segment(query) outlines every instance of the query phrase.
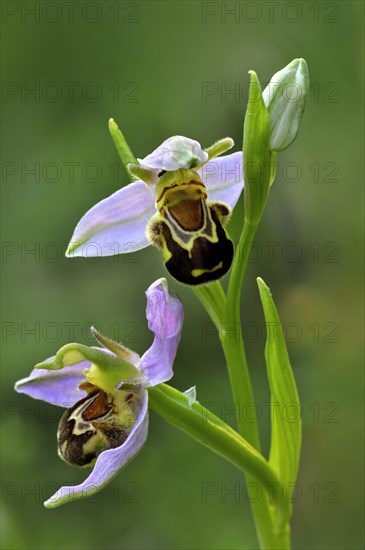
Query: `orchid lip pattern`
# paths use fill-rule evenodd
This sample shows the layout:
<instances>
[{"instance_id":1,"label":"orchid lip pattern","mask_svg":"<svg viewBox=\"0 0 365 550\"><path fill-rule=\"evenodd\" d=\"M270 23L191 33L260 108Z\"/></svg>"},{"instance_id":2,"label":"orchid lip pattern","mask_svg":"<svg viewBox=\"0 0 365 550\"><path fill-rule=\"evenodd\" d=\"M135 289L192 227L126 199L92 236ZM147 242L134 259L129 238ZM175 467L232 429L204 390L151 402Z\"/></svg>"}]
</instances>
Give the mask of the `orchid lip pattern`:
<instances>
[{"instance_id":1,"label":"orchid lip pattern","mask_svg":"<svg viewBox=\"0 0 365 550\"><path fill-rule=\"evenodd\" d=\"M243 189L243 168L242 151L214 158L233 146L233 140L226 138L223 146L219 148L219 142L204 151L197 141L181 136L174 136L164 141L154 152L139 160L139 166L129 165L131 172L141 178L122 188L92 207L81 219L75 229L66 253L67 257L82 256L107 256L132 252L142 249L152 244L147 231L148 224L157 211L155 191L160 177L166 173L184 170L194 170L205 186L209 201L224 203L229 209L234 207Z\"/></svg>"},{"instance_id":2,"label":"orchid lip pattern","mask_svg":"<svg viewBox=\"0 0 365 550\"><path fill-rule=\"evenodd\" d=\"M94 465L92 472L81 485L63 487L44 503L47 508L52 508L71 501L89 496L101 490L139 451L147 438L148 428L148 388L169 380L173 375L172 367L180 340L184 314L180 300L168 290L166 280L160 278L146 290L147 299L146 316L149 328L154 334L153 343L142 357L121 345L114 342L92 329L93 335L103 347L90 348L79 344L64 345L55 356L37 365L28 377L17 382L15 387L16 391L67 409L61 420L58 436L60 455L67 461L82 465ZM67 438L69 427L75 427L72 444ZM86 431L79 432L81 424L85 424L85 420L90 420ZM104 450L96 457L95 449L100 446ZM75 443L80 433L82 437Z\"/></svg>"}]
</instances>

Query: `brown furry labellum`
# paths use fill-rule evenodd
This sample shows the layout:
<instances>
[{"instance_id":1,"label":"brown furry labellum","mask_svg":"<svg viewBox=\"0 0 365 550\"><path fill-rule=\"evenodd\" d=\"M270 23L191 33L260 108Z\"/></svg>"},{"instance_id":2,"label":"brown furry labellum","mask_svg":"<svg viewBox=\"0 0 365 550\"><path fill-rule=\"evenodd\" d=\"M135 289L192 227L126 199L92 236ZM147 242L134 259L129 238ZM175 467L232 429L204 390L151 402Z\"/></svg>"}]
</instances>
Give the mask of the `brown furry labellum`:
<instances>
[{"instance_id":1,"label":"brown furry labellum","mask_svg":"<svg viewBox=\"0 0 365 550\"><path fill-rule=\"evenodd\" d=\"M167 269L174 278L183 283L194 286L219 279L229 270L233 259L234 247L224 227L228 220L231 212L230 207L224 203L208 201L206 188L196 172L179 170L174 181L170 176L163 175L157 187L157 195L156 204L158 212L150 221L146 231L150 242L162 250L164 262ZM169 180L163 179L168 176Z\"/></svg>"},{"instance_id":2,"label":"brown furry labellum","mask_svg":"<svg viewBox=\"0 0 365 550\"><path fill-rule=\"evenodd\" d=\"M60 421L57 434L58 446L58 452L61 458L71 465L82 466L91 466L95 463L97 456L97 451L114 448L122 445L129 435L134 422L134 414L132 408L132 403L135 397L133 393L117 390L113 394L109 394L88 383L80 384L80 389L86 390L89 394L79 401L65 412Z\"/></svg>"}]
</instances>

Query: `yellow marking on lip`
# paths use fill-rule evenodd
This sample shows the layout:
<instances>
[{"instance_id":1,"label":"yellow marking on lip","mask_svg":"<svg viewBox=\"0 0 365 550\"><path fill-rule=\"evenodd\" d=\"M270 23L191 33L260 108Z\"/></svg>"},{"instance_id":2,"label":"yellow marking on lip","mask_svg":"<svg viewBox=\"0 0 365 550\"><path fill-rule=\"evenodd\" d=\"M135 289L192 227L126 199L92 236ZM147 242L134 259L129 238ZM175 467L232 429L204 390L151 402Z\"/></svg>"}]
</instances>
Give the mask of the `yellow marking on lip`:
<instances>
[{"instance_id":1,"label":"yellow marking on lip","mask_svg":"<svg viewBox=\"0 0 365 550\"><path fill-rule=\"evenodd\" d=\"M218 265L211 269L194 269L191 271L191 275L194 277L198 277L206 273L212 273L218 270L223 267L223 262L220 262Z\"/></svg>"}]
</instances>

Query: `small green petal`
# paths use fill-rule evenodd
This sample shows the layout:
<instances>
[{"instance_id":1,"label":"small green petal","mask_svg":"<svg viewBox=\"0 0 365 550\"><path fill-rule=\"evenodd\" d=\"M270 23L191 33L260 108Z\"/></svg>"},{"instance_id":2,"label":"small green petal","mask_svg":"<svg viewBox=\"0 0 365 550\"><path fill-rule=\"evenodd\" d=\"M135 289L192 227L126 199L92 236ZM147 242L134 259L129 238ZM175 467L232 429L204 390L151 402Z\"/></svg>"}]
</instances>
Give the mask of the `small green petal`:
<instances>
[{"instance_id":1,"label":"small green petal","mask_svg":"<svg viewBox=\"0 0 365 550\"><path fill-rule=\"evenodd\" d=\"M206 149L205 150L209 157L208 161L209 160L213 158L221 155L232 148L234 145L234 140L228 137L222 139L218 141L214 144Z\"/></svg>"},{"instance_id":2,"label":"small green petal","mask_svg":"<svg viewBox=\"0 0 365 550\"><path fill-rule=\"evenodd\" d=\"M134 352L121 344L110 339L98 332L95 327L91 326L90 329L92 336L103 346L108 349L113 353L123 360L133 365L137 363L140 359L138 355Z\"/></svg>"},{"instance_id":3,"label":"small green petal","mask_svg":"<svg viewBox=\"0 0 365 550\"><path fill-rule=\"evenodd\" d=\"M155 183L156 178L155 171L153 170L149 170L141 167L137 164L133 163L129 163L127 166L128 171L135 180L139 179L140 180L141 180L147 184L151 184Z\"/></svg>"}]
</instances>

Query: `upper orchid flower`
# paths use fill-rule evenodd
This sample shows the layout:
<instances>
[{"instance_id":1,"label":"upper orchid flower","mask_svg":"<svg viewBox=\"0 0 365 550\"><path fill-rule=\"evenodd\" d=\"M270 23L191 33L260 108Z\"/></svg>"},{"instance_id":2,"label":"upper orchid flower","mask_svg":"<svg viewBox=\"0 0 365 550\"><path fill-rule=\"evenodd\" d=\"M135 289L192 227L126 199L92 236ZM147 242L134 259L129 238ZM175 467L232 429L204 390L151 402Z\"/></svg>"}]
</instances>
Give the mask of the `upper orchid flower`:
<instances>
[{"instance_id":1,"label":"upper orchid flower","mask_svg":"<svg viewBox=\"0 0 365 550\"><path fill-rule=\"evenodd\" d=\"M134 251L153 244L162 250L164 262L169 272L180 282L195 285L218 279L229 270L233 256L233 245L224 227L243 187L242 153L238 152L218 158L214 158L233 147L233 140L225 138L204 151L197 141L181 136L175 136L166 140L152 153L143 159L138 159L139 164L128 164L129 171L138 179L91 208L78 223L66 253L67 256L105 256Z\"/></svg>"},{"instance_id":2,"label":"upper orchid flower","mask_svg":"<svg viewBox=\"0 0 365 550\"><path fill-rule=\"evenodd\" d=\"M78 466L95 466L87 479L79 485L61 487L44 505L51 508L75 499L88 496L98 491L113 478L124 465L135 456L146 440L148 428L148 388L169 380L173 376L172 366L180 339L184 313L180 299L168 292L166 281L161 279L150 286L146 293L147 297L146 315L149 328L154 334L154 342L141 358L135 353L103 336L92 328L93 335L104 348L91 348L78 344L69 344L61 348L55 356L37 365L28 378L18 381L15 387L17 391L67 409L60 421L57 435L59 456L69 463ZM97 450L103 451L97 456Z\"/></svg>"}]
</instances>

